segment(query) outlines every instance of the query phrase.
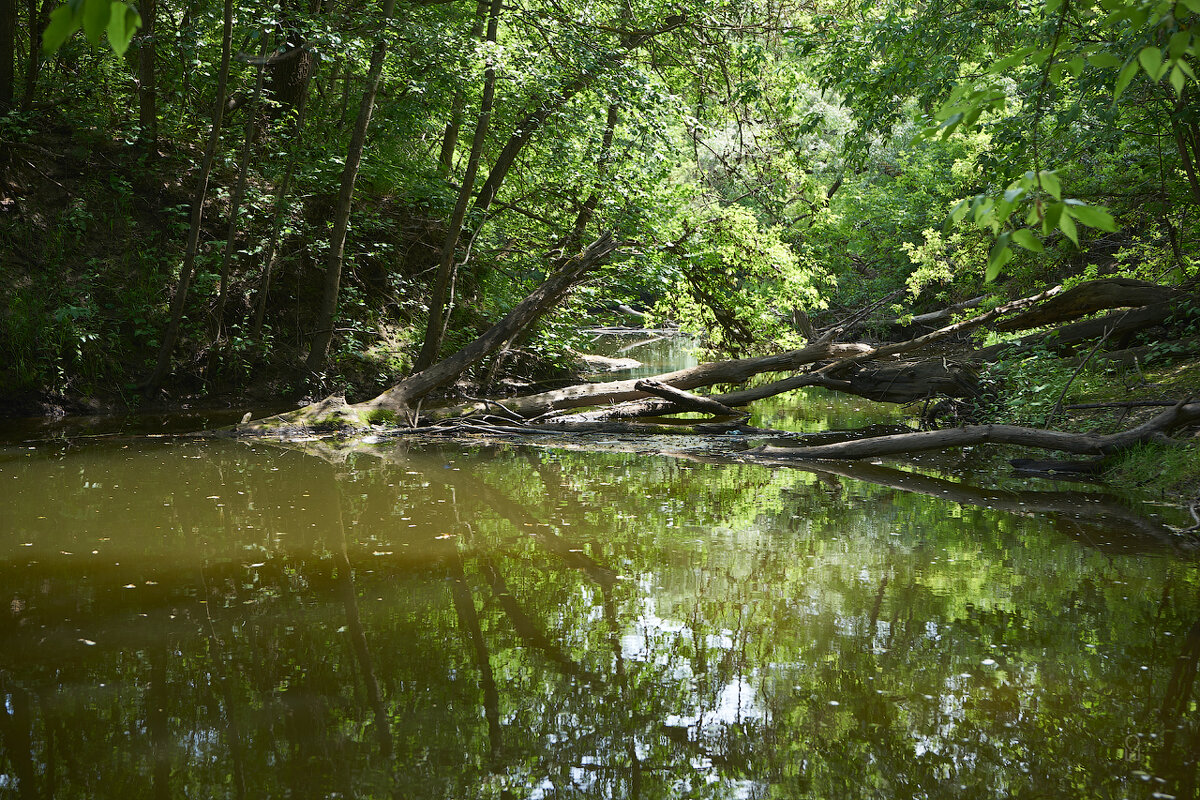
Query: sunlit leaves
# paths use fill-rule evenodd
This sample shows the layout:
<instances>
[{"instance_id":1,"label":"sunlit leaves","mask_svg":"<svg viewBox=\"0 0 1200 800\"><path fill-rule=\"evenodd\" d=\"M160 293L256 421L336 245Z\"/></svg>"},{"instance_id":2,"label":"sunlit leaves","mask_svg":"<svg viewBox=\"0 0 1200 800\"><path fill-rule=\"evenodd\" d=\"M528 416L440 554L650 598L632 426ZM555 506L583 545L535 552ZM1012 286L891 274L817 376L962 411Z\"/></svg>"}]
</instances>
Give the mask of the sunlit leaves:
<instances>
[{"instance_id":1,"label":"sunlit leaves","mask_svg":"<svg viewBox=\"0 0 1200 800\"><path fill-rule=\"evenodd\" d=\"M986 269L986 281L991 282L999 276L1003 267L1014 257L1013 244L1034 253L1044 252L1044 244L1033 230L1040 228L1042 236L1049 236L1057 230L1078 247L1079 243L1078 224L1109 232L1116 231L1116 224L1111 214L1104 208L1089 205L1077 199L1063 199L1061 181L1056 172L1044 170L1035 174L1031 169L1019 180L1009 185L999 200L982 192L969 201L961 200L951 210L947 219L947 227L966 221L978 228L989 230L996 238L990 251ZM1013 215L1024 207L1025 228L1013 225Z\"/></svg>"},{"instance_id":2,"label":"sunlit leaves","mask_svg":"<svg viewBox=\"0 0 1200 800\"><path fill-rule=\"evenodd\" d=\"M141 17L133 7L119 0L70 0L50 13L49 22L42 38L44 55L52 55L77 31L82 28L86 37L91 44L98 45L105 33L111 47L118 56L124 55L137 29L141 27Z\"/></svg>"}]
</instances>

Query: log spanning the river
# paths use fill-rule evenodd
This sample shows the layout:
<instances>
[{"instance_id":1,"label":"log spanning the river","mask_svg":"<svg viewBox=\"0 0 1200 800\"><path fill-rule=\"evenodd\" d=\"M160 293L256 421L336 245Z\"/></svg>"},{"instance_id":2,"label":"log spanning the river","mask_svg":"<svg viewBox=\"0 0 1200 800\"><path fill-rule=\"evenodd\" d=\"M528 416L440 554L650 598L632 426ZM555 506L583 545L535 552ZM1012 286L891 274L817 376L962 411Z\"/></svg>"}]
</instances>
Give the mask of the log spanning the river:
<instances>
[{"instance_id":1,"label":"log spanning the river","mask_svg":"<svg viewBox=\"0 0 1200 800\"><path fill-rule=\"evenodd\" d=\"M1061 286L1007 303L986 312L905 341L878 345L833 342L835 331L803 348L767 356L710 363L655 376L660 385L684 391L721 384L740 384L763 373L795 373L767 385L710 396L706 400L732 408L805 386L823 386L880 401L906 403L935 396L970 397L979 393L972 363L991 361L1012 344L994 346L954 359L939 357L896 363L896 359L1015 315L1025 324L1046 322L1047 315L1028 317L1029 311L1044 308L1061 297L1069 299L1052 312L1072 318L1085 309L1108 307L1124 302L1122 290L1137 300L1175 295L1150 285L1126 286L1098 280L1063 293ZM308 428L345 430L368 427L370 422L385 419L414 426L455 418L494 413L499 408L512 419L543 420L557 412L593 406L608 407L571 419L575 421L645 417L695 410L695 401L686 403L638 388L638 380L589 383L502 401L485 399L421 410L420 401L433 389L448 382L499 346L512 332L528 325L617 247L610 237L602 237L568 262L495 327L456 354L404 380L372 400L352 405L335 396L296 412L238 426L237 435L271 434ZM1067 347L1087 339L1140 329L1164 321L1172 311L1172 302L1161 302L1098 319L1080 322L1014 344L1019 347L1050 338L1056 347ZM613 406L631 401L638 403L618 409Z\"/></svg>"},{"instance_id":2,"label":"log spanning the river","mask_svg":"<svg viewBox=\"0 0 1200 800\"><path fill-rule=\"evenodd\" d=\"M746 453L773 458L822 459L859 459L989 443L1006 444L1086 455L1109 455L1137 444L1153 442L1170 443L1174 441L1167 436L1170 431L1200 421L1200 401L1194 399L1179 403L1143 424L1125 431L1109 435L1081 434L1004 425L980 425L933 431L927 431L861 439L835 444L796 448L765 446L751 450Z\"/></svg>"}]
</instances>

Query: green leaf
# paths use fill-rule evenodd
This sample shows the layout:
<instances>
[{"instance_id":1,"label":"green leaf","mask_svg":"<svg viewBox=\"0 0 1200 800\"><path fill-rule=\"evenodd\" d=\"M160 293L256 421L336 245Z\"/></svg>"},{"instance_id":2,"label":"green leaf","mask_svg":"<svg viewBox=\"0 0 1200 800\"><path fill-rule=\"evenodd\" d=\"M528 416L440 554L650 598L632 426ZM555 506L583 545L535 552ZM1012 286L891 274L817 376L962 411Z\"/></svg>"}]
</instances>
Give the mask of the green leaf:
<instances>
[{"instance_id":1,"label":"green leaf","mask_svg":"<svg viewBox=\"0 0 1200 800\"><path fill-rule=\"evenodd\" d=\"M1068 213L1082 224L1109 232L1115 232L1117 227L1112 216L1105 208L1081 204L1077 205L1072 204Z\"/></svg>"},{"instance_id":2,"label":"green leaf","mask_svg":"<svg viewBox=\"0 0 1200 800\"><path fill-rule=\"evenodd\" d=\"M1044 170L1039 173L1039 178L1042 189L1052 195L1056 200L1061 198L1061 183L1055 171L1051 170Z\"/></svg>"},{"instance_id":3,"label":"green leaf","mask_svg":"<svg viewBox=\"0 0 1200 800\"><path fill-rule=\"evenodd\" d=\"M137 29L141 27L142 23L141 17L135 9L119 0L111 0L111 14L107 32L110 45L118 56L123 56L128 48Z\"/></svg>"},{"instance_id":4,"label":"green leaf","mask_svg":"<svg viewBox=\"0 0 1200 800\"><path fill-rule=\"evenodd\" d=\"M1008 203L1014 203L1020 200L1026 192L1026 189L1019 185L1013 184L1004 192L1004 201Z\"/></svg>"},{"instance_id":5,"label":"green leaf","mask_svg":"<svg viewBox=\"0 0 1200 800\"><path fill-rule=\"evenodd\" d=\"M1200 0L1178 0L1178 5L1182 6L1190 12L1193 13L1200 14Z\"/></svg>"},{"instance_id":6,"label":"green leaf","mask_svg":"<svg viewBox=\"0 0 1200 800\"><path fill-rule=\"evenodd\" d=\"M85 35L92 45L98 45L109 22L111 10L111 0L85 0L83 11L83 27Z\"/></svg>"},{"instance_id":7,"label":"green leaf","mask_svg":"<svg viewBox=\"0 0 1200 800\"><path fill-rule=\"evenodd\" d=\"M1190 30L1181 30L1173 34L1170 39L1168 45L1168 53L1171 60L1176 61L1191 49L1191 34Z\"/></svg>"},{"instance_id":8,"label":"green leaf","mask_svg":"<svg viewBox=\"0 0 1200 800\"><path fill-rule=\"evenodd\" d=\"M1047 207L1042 220L1043 230L1043 235L1047 235L1057 227L1065 207L1063 203L1054 203Z\"/></svg>"},{"instance_id":9,"label":"green leaf","mask_svg":"<svg viewBox=\"0 0 1200 800\"><path fill-rule=\"evenodd\" d=\"M1025 47L1019 49L1010 55L995 62L988 68L987 72L994 74L1002 74L1023 63L1028 55L1035 48L1029 47Z\"/></svg>"},{"instance_id":10,"label":"green leaf","mask_svg":"<svg viewBox=\"0 0 1200 800\"><path fill-rule=\"evenodd\" d=\"M1045 5L1045 13L1047 17L1053 14L1059 9L1062 4L1063 0L1046 0Z\"/></svg>"},{"instance_id":11,"label":"green leaf","mask_svg":"<svg viewBox=\"0 0 1200 800\"><path fill-rule=\"evenodd\" d=\"M1161 78L1165 68L1162 57L1162 52L1158 47L1152 46L1147 46L1140 51L1138 55L1138 60L1147 74L1153 81L1157 81Z\"/></svg>"},{"instance_id":12,"label":"green leaf","mask_svg":"<svg viewBox=\"0 0 1200 800\"><path fill-rule=\"evenodd\" d=\"M79 29L82 23L81 15L73 11L69 5L61 5L50 14L48 26L43 34L43 53L48 56L53 55L72 34Z\"/></svg>"},{"instance_id":13,"label":"green leaf","mask_svg":"<svg viewBox=\"0 0 1200 800\"><path fill-rule=\"evenodd\" d=\"M1064 212L1060 216L1058 223L1059 228L1078 248L1078 238L1077 229L1075 223L1071 217L1071 213L1064 208Z\"/></svg>"},{"instance_id":14,"label":"green leaf","mask_svg":"<svg viewBox=\"0 0 1200 800\"><path fill-rule=\"evenodd\" d=\"M1089 56L1088 61L1093 65L1100 68L1114 68L1120 66L1122 62L1118 57L1110 53L1102 52Z\"/></svg>"},{"instance_id":15,"label":"green leaf","mask_svg":"<svg viewBox=\"0 0 1200 800\"><path fill-rule=\"evenodd\" d=\"M1138 63L1135 61L1130 61L1120 72L1114 87L1114 103L1121 95L1132 80L1136 76L1138 69Z\"/></svg>"},{"instance_id":16,"label":"green leaf","mask_svg":"<svg viewBox=\"0 0 1200 800\"><path fill-rule=\"evenodd\" d=\"M1011 237L1013 242L1030 251L1039 253L1044 251L1044 247L1041 241L1035 236L1031 230L1024 228L1013 231Z\"/></svg>"},{"instance_id":17,"label":"green leaf","mask_svg":"<svg viewBox=\"0 0 1200 800\"><path fill-rule=\"evenodd\" d=\"M962 199L952 208L949 214L949 219L955 224L959 224L966 215L968 211L968 204L966 199Z\"/></svg>"},{"instance_id":18,"label":"green leaf","mask_svg":"<svg viewBox=\"0 0 1200 800\"><path fill-rule=\"evenodd\" d=\"M1051 54L1054 50L1051 48L1042 48L1031 53L1029 57L1034 64L1041 66Z\"/></svg>"},{"instance_id":19,"label":"green leaf","mask_svg":"<svg viewBox=\"0 0 1200 800\"><path fill-rule=\"evenodd\" d=\"M987 264L985 280L990 283L996 279L1000 273L1001 268L1012 259L1013 253L1008 244L1010 237L1010 233L1005 233L998 237L991 250Z\"/></svg>"},{"instance_id":20,"label":"green leaf","mask_svg":"<svg viewBox=\"0 0 1200 800\"><path fill-rule=\"evenodd\" d=\"M1182 95L1186 79L1183 73L1179 67L1175 66L1171 71L1169 80L1178 97Z\"/></svg>"}]
</instances>

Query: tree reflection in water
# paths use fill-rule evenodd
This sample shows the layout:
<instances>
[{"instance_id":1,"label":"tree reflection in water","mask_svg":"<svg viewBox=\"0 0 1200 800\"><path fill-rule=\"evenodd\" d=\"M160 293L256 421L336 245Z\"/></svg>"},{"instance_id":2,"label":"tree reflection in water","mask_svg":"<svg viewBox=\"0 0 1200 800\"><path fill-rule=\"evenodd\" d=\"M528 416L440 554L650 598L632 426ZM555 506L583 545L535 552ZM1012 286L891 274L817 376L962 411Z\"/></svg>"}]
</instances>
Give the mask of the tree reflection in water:
<instances>
[{"instance_id":1,"label":"tree reflection in water","mask_svg":"<svg viewBox=\"0 0 1200 800\"><path fill-rule=\"evenodd\" d=\"M878 466L821 464L777 469L729 461L501 447L309 446L304 452L255 444L134 443L0 453L0 473L13 499L4 513L1 573L11 604L1 626L0 797L58 797L850 797L1195 796L1199 735L1193 693L1200 652L1200 602L1190 543L1144 509L1095 493L1001 491Z\"/></svg>"}]
</instances>

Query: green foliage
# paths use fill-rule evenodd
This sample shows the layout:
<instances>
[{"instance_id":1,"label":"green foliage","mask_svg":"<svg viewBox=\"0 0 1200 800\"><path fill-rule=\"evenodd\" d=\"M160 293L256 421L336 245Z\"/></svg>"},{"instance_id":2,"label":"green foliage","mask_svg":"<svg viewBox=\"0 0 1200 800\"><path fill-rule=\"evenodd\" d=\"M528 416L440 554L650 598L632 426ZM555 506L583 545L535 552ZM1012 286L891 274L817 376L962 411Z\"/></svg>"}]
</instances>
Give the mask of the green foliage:
<instances>
[{"instance_id":1,"label":"green foliage","mask_svg":"<svg viewBox=\"0 0 1200 800\"><path fill-rule=\"evenodd\" d=\"M804 267L781 239L778 230L763 225L747 210L733 205L701 223L693 240L688 241L673 289L656 307L656 314L678 321L684 329L703 336L707 346L718 352L744 352L768 342L774 347L784 348L797 343L797 334L790 328L793 309L814 310L821 306L818 282L824 276Z\"/></svg>"},{"instance_id":2,"label":"green foliage","mask_svg":"<svg viewBox=\"0 0 1200 800\"><path fill-rule=\"evenodd\" d=\"M1194 442L1176 445L1148 444L1135 446L1119 453L1109 468L1106 477L1116 485L1135 486L1147 491L1179 497L1196 497L1200 491L1200 449Z\"/></svg>"},{"instance_id":3,"label":"green foliage","mask_svg":"<svg viewBox=\"0 0 1200 800\"><path fill-rule=\"evenodd\" d=\"M51 12L48 25L43 33L42 48L45 55L52 55L76 32L82 28L88 41L93 45L99 45L102 34L106 36L111 49L119 56L123 56L142 21L136 9L121 0L68 0L68 2Z\"/></svg>"}]
</instances>

